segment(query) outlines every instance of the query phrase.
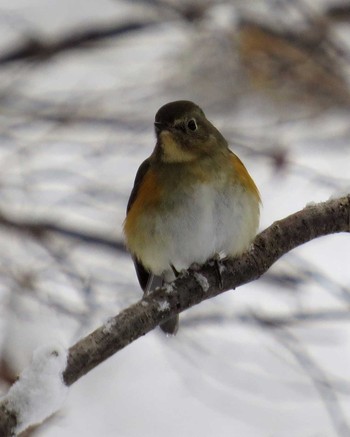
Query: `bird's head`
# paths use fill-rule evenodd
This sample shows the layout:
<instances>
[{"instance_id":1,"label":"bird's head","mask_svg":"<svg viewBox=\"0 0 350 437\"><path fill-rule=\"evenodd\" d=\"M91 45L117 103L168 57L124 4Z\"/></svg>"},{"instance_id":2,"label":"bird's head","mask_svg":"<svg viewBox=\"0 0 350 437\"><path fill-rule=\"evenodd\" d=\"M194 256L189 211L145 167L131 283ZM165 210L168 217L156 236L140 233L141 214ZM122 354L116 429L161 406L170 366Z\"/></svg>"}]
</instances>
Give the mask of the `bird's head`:
<instances>
[{"instance_id":1,"label":"bird's head","mask_svg":"<svg viewBox=\"0 0 350 437\"><path fill-rule=\"evenodd\" d=\"M157 138L156 153L163 162L173 163L190 162L202 156L209 156L219 152L220 150L227 149L227 142L217 129L207 120L204 113L200 107L190 101L182 100L166 104L159 109L155 117L155 130Z\"/></svg>"}]
</instances>

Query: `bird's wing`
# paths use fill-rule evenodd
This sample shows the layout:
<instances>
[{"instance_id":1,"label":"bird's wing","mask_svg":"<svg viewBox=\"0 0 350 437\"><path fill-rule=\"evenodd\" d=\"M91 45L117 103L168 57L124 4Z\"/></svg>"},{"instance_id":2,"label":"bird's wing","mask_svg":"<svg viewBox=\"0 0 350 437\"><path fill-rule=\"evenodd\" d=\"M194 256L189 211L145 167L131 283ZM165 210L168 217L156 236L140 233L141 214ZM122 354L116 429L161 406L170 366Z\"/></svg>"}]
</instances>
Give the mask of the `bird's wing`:
<instances>
[{"instance_id":1,"label":"bird's wing","mask_svg":"<svg viewBox=\"0 0 350 437\"><path fill-rule=\"evenodd\" d=\"M134 202L137 196L139 188L150 166L150 159L148 158L141 164L137 172L135 179L134 184L127 206L127 213L128 213ZM132 256L136 272L141 288L145 291L151 275L149 271L134 257Z\"/></svg>"},{"instance_id":2,"label":"bird's wing","mask_svg":"<svg viewBox=\"0 0 350 437\"><path fill-rule=\"evenodd\" d=\"M260 194L258 189L243 163L238 157L237 155L236 155L229 149L232 164L236 174L238 178L247 189L257 198L260 203L261 201Z\"/></svg>"},{"instance_id":3,"label":"bird's wing","mask_svg":"<svg viewBox=\"0 0 350 437\"><path fill-rule=\"evenodd\" d=\"M128 213L135 200L136 199L139 188L146 174L150 167L150 158L147 158L140 166L136 174L134 182L134 185L131 193L129 199L127 206L127 213Z\"/></svg>"}]
</instances>

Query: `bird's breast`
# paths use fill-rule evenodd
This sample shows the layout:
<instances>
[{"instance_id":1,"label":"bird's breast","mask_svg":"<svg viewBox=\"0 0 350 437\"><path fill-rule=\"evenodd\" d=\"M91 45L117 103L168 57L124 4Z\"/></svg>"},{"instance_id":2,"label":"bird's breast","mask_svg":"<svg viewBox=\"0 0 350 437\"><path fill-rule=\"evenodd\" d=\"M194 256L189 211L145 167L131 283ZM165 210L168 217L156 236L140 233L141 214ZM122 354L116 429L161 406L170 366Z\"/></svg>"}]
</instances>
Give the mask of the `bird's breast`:
<instances>
[{"instance_id":1,"label":"bird's breast","mask_svg":"<svg viewBox=\"0 0 350 437\"><path fill-rule=\"evenodd\" d=\"M128 248L152 273L160 274L169 269L171 264L178 270L187 268L193 263L202 263L218 252L224 252L229 255L234 255L244 250L256 232L259 213L258 202L253 194L241 184L234 181L232 177L222 172L210 178L207 171L200 175L198 170L196 174L191 173L185 178L180 175L171 175L160 184L159 175L151 172L147 175L135 201L130 210L126 220L124 229Z\"/></svg>"}]
</instances>

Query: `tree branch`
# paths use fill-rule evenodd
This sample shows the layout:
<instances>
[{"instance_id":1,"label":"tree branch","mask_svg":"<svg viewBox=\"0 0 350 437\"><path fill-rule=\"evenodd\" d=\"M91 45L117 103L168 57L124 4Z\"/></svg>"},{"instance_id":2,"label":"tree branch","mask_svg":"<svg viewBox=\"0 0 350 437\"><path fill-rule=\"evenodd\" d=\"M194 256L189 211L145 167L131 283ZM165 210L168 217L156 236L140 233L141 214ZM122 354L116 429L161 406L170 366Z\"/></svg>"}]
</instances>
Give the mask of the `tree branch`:
<instances>
[{"instance_id":1,"label":"tree branch","mask_svg":"<svg viewBox=\"0 0 350 437\"><path fill-rule=\"evenodd\" d=\"M212 262L207 263L196 272L190 271L176 279L172 284L157 290L123 311L108 322L70 348L67 367L64 373L64 379L67 385L71 385L78 379L106 359L135 340L153 329L168 318L221 293L257 279L264 273L282 256L291 250L317 237L340 232L350 232L350 194L348 196L307 207L300 211L274 223L256 237L252 246L249 250L237 258L224 260L221 264L221 278L218 278L217 270ZM220 279L223 285L220 289Z\"/></svg>"},{"instance_id":2,"label":"tree branch","mask_svg":"<svg viewBox=\"0 0 350 437\"><path fill-rule=\"evenodd\" d=\"M133 21L126 23L106 23L99 26L91 25L79 30L76 30L61 37L54 41L44 41L41 37L31 36L27 39L0 56L0 65L18 61L26 61L31 60L40 61L44 61L53 57L62 52L79 49L89 45L98 43L105 39L113 37L118 37L131 32L137 31L156 24L155 20L144 21Z\"/></svg>"},{"instance_id":3,"label":"tree branch","mask_svg":"<svg viewBox=\"0 0 350 437\"><path fill-rule=\"evenodd\" d=\"M86 233L82 231L62 225L55 224L48 221L35 222L31 221L14 219L7 216L0 211L0 227L4 227L22 234L30 236L39 240L45 239L51 234L62 236L79 242L91 244L100 246L117 251L122 253L126 253L125 244L121 241L102 237L96 234Z\"/></svg>"},{"instance_id":4,"label":"tree branch","mask_svg":"<svg viewBox=\"0 0 350 437\"><path fill-rule=\"evenodd\" d=\"M176 279L173 283L154 291L151 295L145 296L138 302L123 311L70 348L66 368L63 373L63 378L66 385L70 386L81 377L109 357L151 330L170 317L219 294L257 279L264 273L282 256L294 248L320 236L342 232L350 232L350 195L344 197L309 206L300 211L274 223L256 237L251 248L240 256L234 259L223 260L220 264L221 278L217 276L217 268L211 260L196 271L190 270ZM6 410L6 405L0 404L0 432L5 437L10 436L13 425L15 412Z\"/></svg>"}]
</instances>

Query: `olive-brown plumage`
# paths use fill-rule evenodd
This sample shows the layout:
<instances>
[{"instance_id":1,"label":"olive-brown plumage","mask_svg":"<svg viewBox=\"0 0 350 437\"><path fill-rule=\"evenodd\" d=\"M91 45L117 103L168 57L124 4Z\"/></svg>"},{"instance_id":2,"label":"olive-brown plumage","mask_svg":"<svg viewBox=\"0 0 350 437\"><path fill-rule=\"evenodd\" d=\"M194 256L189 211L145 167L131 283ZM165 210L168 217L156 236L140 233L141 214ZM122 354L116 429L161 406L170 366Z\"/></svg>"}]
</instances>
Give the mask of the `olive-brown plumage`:
<instances>
[{"instance_id":1,"label":"olive-brown plumage","mask_svg":"<svg viewBox=\"0 0 350 437\"><path fill-rule=\"evenodd\" d=\"M218 253L233 257L246 249L255 235L259 219L259 194L255 184L241 161L229 150L227 142L221 134L206 118L202 110L190 101L176 101L163 106L157 113L155 119L155 126L157 141L153 153L141 165L138 171L128 204L124 230L127 248L132 253L140 285L146 293L163 282L174 279L174 272L186 269L193 263L200 264ZM175 333L177 329L177 319L172 319L161 326L166 333Z\"/></svg>"}]
</instances>

